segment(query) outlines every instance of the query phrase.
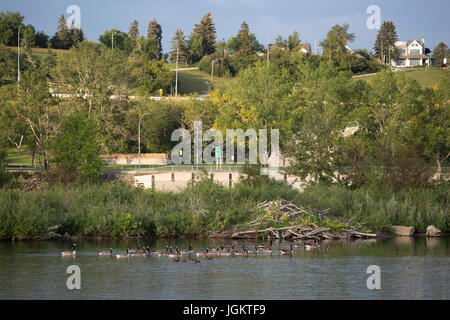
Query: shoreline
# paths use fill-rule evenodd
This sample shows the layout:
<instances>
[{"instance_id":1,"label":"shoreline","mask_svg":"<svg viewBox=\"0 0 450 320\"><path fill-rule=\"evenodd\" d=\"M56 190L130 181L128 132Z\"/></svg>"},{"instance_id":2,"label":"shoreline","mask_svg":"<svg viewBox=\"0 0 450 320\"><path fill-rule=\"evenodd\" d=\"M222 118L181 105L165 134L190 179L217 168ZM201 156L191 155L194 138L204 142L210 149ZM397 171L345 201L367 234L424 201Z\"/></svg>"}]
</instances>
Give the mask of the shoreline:
<instances>
[{"instance_id":1,"label":"shoreline","mask_svg":"<svg viewBox=\"0 0 450 320\"><path fill-rule=\"evenodd\" d=\"M234 240L238 241L243 240L250 240L267 239L263 236L257 236L251 237L251 236L239 238L232 237L230 231L228 236L221 234L191 236L171 237L166 237L150 236L146 237L136 236L116 237L112 236L92 236L70 235L39 236L24 238L0 239L1 242L32 241L75 241L98 240L102 241L109 240L132 240L141 239L145 240L178 239L190 239L194 240L209 239ZM367 240L372 239L376 240L396 238L429 238L436 239L450 237L450 232L442 232L440 236L427 236L425 232L418 232L410 236L403 236L382 232L377 232L377 236L370 238L348 238L336 236L330 239L322 239L322 241L332 240L330 241L348 240L352 241L361 240ZM279 241L295 242L303 240L276 239L272 240Z\"/></svg>"}]
</instances>

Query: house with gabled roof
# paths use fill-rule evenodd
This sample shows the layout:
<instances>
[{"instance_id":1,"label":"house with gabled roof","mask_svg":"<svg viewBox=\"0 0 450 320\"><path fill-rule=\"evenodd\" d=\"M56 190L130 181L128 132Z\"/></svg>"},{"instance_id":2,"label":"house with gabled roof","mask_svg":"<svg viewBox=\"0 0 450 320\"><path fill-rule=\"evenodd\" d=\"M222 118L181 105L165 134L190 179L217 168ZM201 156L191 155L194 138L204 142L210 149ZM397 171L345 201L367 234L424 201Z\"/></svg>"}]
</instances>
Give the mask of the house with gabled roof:
<instances>
[{"instance_id":1,"label":"house with gabled roof","mask_svg":"<svg viewBox=\"0 0 450 320\"><path fill-rule=\"evenodd\" d=\"M399 53L398 59L392 61L392 65L396 67L410 67L415 66L430 65L430 57L425 54L425 41L423 38L420 40L396 41L395 45Z\"/></svg>"}]
</instances>

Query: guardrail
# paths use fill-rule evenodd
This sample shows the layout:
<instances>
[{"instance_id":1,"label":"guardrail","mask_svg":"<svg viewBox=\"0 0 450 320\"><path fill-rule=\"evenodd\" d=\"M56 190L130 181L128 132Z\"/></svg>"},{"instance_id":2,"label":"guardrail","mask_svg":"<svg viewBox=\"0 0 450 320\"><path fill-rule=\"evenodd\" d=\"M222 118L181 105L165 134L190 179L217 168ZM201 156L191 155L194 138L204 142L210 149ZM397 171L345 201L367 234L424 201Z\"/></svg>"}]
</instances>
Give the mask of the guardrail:
<instances>
[{"instance_id":1,"label":"guardrail","mask_svg":"<svg viewBox=\"0 0 450 320\"><path fill-rule=\"evenodd\" d=\"M150 172L154 173L173 172L175 171L180 172L185 172L198 171L205 170L209 172L240 171L243 167L243 165L219 165L221 166L201 164L203 165L175 165L153 166L148 165L144 166L142 164L139 168L136 164L136 166L129 166L125 165L121 166L114 165L113 167L106 166L103 171L110 172L114 171L131 172Z\"/></svg>"},{"instance_id":2,"label":"guardrail","mask_svg":"<svg viewBox=\"0 0 450 320\"><path fill-rule=\"evenodd\" d=\"M10 163L6 165L6 171L9 172L38 172L42 171L41 167L38 165L32 165L16 164L12 164Z\"/></svg>"}]
</instances>

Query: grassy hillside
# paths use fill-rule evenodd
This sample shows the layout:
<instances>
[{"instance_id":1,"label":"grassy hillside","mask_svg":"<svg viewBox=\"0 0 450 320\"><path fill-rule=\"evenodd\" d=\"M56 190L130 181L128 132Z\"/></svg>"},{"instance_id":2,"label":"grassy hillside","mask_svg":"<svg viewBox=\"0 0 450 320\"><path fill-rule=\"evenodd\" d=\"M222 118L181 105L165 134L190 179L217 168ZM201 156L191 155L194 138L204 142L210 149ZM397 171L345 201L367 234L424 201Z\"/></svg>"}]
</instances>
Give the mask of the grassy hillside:
<instances>
[{"instance_id":1,"label":"grassy hillside","mask_svg":"<svg viewBox=\"0 0 450 320\"><path fill-rule=\"evenodd\" d=\"M399 78L404 77L407 79L412 79L417 80L419 84L425 87L431 87L442 79L450 77L450 70L445 70L431 67L427 69L421 69L412 71L398 72L395 73L395 77ZM365 81L373 81L373 75L372 77L358 78Z\"/></svg>"},{"instance_id":2,"label":"grassy hillside","mask_svg":"<svg viewBox=\"0 0 450 320\"><path fill-rule=\"evenodd\" d=\"M178 73L179 78L178 91L179 94L188 94L192 93L205 94L209 93L210 88L211 78L210 74L204 72L199 70L183 70ZM223 88L230 80L229 78L221 77L214 77L214 88ZM175 70L176 66L175 63L170 63L166 66L171 70ZM194 66L189 66L179 65L179 68L188 68Z\"/></svg>"},{"instance_id":3,"label":"grassy hillside","mask_svg":"<svg viewBox=\"0 0 450 320\"><path fill-rule=\"evenodd\" d=\"M47 52L50 51L57 53L61 53L63 54L68 52L68 50L59 49L47 48L34 47L33 49L32 47L32 52L35 54L42 54ZM17 52L17 47L15 46L7 46L7 48L8 48L16 52ZM21 51L22 52L23 48Z\"/></svg>"}]
</instances>

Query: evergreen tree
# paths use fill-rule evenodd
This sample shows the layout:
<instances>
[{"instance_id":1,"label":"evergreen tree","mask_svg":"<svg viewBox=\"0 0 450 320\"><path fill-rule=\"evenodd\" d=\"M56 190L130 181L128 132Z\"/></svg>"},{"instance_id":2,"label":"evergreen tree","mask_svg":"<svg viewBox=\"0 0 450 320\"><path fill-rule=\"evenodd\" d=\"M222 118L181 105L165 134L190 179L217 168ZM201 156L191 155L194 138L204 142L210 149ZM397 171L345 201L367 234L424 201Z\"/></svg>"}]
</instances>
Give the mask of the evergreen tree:
<instances>
[{"instance_id":1,"label":"evergreen tree","mask_svg":"<svg viewBox=\"0 0 450 320\"><path fill-rule=\"evenodd\" d=\"M67 28L66 20L63 14L62 13L59 20L58 27L56 33L52 39L51 40L51 44L53 48L60 49L69 49L70 45L70 31L68 27Z\"/></svg>"},{"instance_id":2,"label":"evergreen tree","mask_svg":"<svg viewBox=\"0 0 450 320\"><path fill-rule=\"evenodd\" d=\"M203 43L201 38L197 35L191 35L191 37L188 41L189 55L189 63L193 63L197 62L202 58L204 54Z\"/></svg>"},{"instance_id":3,"label":"evergreen tree","mask_svg":"<svg viewBox=\"0 0 450 320\"><path fill-rule=\"evenodd\" d=\"M139 29L139 24L137 20L135 20L131 23L128 34L128 38L125 41L124 45L127 53L131 53L132 52L137 51L138 47Z\"/></svg>"},{"instance_id":4,"label":"evergreen tree","mask_svg":"<svg viewBox=\"0 0 450 320\"><path fill-rule=\"evenodd\" d=\"M156 40L156 46L157 58L159 61L162 57L162 42L161 44L162 36L162 29L155 17L153 20L149 22L148 29L147 38Z\"/></svg>"},{"instance_id":5,"label":"evergreen tree","mask_svg":"<svg viewBox=\"0 0 450 320\"><path fill-rule=\"evenodd\" d=\"M136 39L138 38L139 34L139 24L137 20L135 20L131 23L130 28L128 34L130 38L137 40Z\"/></svg>"},{"instance_id":6,"label":"evergreen tree","mask_svg":"<svg viewBox=\"0 0 450 320\"><path fill-rule=\"evenodd\" d=\"M447 45L445 43L441 42L433 49L432 60L432 62L433 66L442 67L444 64L444 59L446 56L448 49Z\"/></svg>"},{"instance_id":7,"label":"evergreen tree","mask_svg":"<svg viewBox=\"0 0 450 320\"><path fill-rule=\"evenodd\" d=\"M377 36L374 48L375 52L375 56L379 58L380 62L384 64L388 64L390 59L392 61L397 59L399 55L398 48L394 45L398 40L397 34L395 29L395 25L390 21L384 21L381 26Z\"/></svg>"},{"instance_id":8,"label":"evergreen tree","mask_svg":"<svg viewBox=\"0 0 450 320\"><path fill-rule=\"evenodd\" d=\"M190 47L191 53L194 51L196 55L191 55L195 62L201 59L202 56L211 54L215 52L215 45L216 33L215 24L212 19L211 13L209 12L201 19L200 23L195 25L190 37L190 44L197 47ZM198 39L202 40L201 41L201 48L198 47Z\"/></svg>"},{"instance_id":9,"label":"evergreen tree","mask_svg":"<svg viewBox=\"0 0 450 320\"><path fill-rule=\"evenodd\" d=\"M179 62L183 62L186 63L189 57L189 52L187 43L185 37L184 33L181 29L177 29L172 39L171 40L171 45L170 60L171 62L175 62L177 57L177 46L178 48L178 58Z\"/></svg>"},{"instance_id":10,"label":"evergreen tree","mask_svg":"<svg viewBox=\"0 0 450 320\"><path fill-rule=\"evenodd\" d=\"M243 21L240 29L237 36L238 40L238 43L239 47L236 53L239 56L249 56L253 53L252 46L252 42L251 35L250 33L248 24L244 21Z\"/></svg>"},{"instance_id":11,"label":"evergreen tree","mask_svg":"<svg viewBox=\"0 0 450 320\"><path fill-rule=\"evenodd\" d=\"M84 41L85 37L84 38L84 33L81 28L73 28L69 30L70 42L70 46L72 46L76 45L81 42Z\"/></svg>"}]
</instances>

